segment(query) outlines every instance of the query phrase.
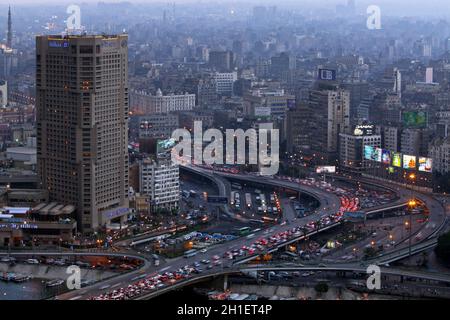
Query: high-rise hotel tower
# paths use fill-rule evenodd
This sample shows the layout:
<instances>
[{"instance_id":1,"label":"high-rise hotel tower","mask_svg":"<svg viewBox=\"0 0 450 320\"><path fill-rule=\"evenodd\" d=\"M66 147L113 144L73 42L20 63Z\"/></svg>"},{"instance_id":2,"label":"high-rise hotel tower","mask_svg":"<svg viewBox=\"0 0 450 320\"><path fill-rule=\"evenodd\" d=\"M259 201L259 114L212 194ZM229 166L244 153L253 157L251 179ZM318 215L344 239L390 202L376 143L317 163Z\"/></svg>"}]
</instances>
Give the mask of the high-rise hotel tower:
<instances>
[{"instance_id":1,"label":"high-rise hotel tower","mask_svg":"<svg viewBox=\"0 0 450 320\"><path fill-rule=\"evenodd\" d=\"M102 226L121 225L125 222L128 212L128 98L127 35L108 36L102 35L56 35L54 36L37 36L36 41L36 56L37 136L38 147L37 151L38 171L42 187L49 190L50 200L66 204L74 204L77 208L79 228L84 232L91 232Z\"/></svg>"}]
</instances>

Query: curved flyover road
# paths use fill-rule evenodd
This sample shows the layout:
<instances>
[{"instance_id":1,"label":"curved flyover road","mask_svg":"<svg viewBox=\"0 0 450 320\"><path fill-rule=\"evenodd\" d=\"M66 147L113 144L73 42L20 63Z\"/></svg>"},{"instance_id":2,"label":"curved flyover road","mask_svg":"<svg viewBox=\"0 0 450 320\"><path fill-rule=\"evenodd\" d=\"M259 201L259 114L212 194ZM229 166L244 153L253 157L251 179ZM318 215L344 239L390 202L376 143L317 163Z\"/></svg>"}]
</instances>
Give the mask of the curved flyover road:
<instances>
[{"instance_id":1,"label":"curved flyover road","mask_svg":"<svg viewBox=\"0 0 450 320\"><path fill-rule=\"evenodd\" d=\"M276 187L284 187L311 195L320 201L320 206L313 215L295 220L287 225L276 225L269 229L270 233L263 230L255 233L255 238L266 237L297 227L303 226L309 222L314 221L321 217L336 213L340 207L340 198L334 194L313 186L309 186L289 181L277 180L271 178L250 176L251 175L239 175L213 172L199 168L194 168L200 173L219 175L225 178L230 178L263 184ZM211 260L214 255L222 256L224 252L245 246L244 245L248 246L255 242L255 239L249 239L245 237L210 247L206 253L199 253L196 257L186 258L181 257L167 261L165 265L157 267L150 265L144 267L138 272L143 276L147 276L166 271L174 271L186 265L191 265L196 261L203 259ZM86 299L114 289L114 288L125 287L137 281L135 273L118 278L113 278L97 285L87 287L77 291L72 291L57 297L57 299ZM233 268L234 261L224 260L221 267L216 267L209 273L220 272L225 268ZM417 197L431 206L430 211L434 208L438 208L433 199L421 194ZM401 198L406 198L406 191L398 188ZM285 246L287 243L283 243L278 246ZM438 212L438 217L443 213Z\"/></svg>"}]
</instances>

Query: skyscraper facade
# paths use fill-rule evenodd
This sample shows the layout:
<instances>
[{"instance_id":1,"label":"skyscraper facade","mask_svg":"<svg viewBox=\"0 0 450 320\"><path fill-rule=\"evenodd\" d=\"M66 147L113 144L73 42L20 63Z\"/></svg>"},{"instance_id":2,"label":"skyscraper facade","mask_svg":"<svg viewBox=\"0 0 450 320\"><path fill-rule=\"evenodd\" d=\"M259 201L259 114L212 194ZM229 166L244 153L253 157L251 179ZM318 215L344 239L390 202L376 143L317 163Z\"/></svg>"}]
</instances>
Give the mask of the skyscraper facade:
<instances>
[{"instance_id":1,"label":"skyscraper facade","mask_svg":"<svg viewBox=\"0 0 450 320\"><path fill-rule=\"evenodd\" d=\"M121 225L125 222L128 212L128 98L127 35L108 36L80 35L72 35L66 36L57 35L53 36L37 36L36 41L36 92L37 122L37 152L38 172L42 186L49 191L50 201L76 205L79 228L85 232L93 231L102 226L108 227L113 223Z\"/></svg>"}]
</instances>

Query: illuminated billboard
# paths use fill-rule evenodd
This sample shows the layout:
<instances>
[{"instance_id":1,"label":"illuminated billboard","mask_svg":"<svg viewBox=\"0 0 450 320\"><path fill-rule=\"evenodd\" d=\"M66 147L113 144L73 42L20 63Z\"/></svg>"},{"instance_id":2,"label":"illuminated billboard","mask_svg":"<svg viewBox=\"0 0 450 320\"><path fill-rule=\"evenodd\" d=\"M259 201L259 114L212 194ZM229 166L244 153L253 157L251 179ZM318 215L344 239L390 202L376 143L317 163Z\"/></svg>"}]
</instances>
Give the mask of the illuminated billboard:
<instances>
[{"instance_id":1,"label":"illuminated billboard","mask_svg":"<svg viewBox=\"0 0 450 320\"><path fill-rule=\"evenodd\" d=\"M359 125L355 127L354 131L354 135L361 136L363 136L372 135L374 131L374 126L372 125Z\"/></svg>"},{"instance_id":2,"label":"illuminated billboard","mask_svg":"<svg viewBox=\"0 0 450 320\"><path fill-rule=\"evenodd\" d=\"M68 48L69 46L69 42L65 40L64 40L54 39L56 40L51 40L48 42L48 46L52 48Z\"/></svg>"},{"instance_id":3,"label":"illuminated billboard","mask_svg":"<svg viewBox=\"0 0 450 320\"><path fill-rule=\"evenodd\" d=\"M170 152L173 147L175 146L176 142L176 140L172 138L164 140L158 140L157 145L157 154L160 155Z\"/></svg>"},{"instance_id":4,"label":"illuminated billboard","mask_svg":"<svg viewBox=\"0 0 450 320\"><path fill-rule=\"evenodd\" d=\"M374 147L367 145L365 145L364 148L364 159L369 160L373 160L373 156L375 151Z\"/></svg>"},{"instance_id":5,"label":"illuminated billboard","mask_svg":"<svg viewBox=\"0 0 450 320\"><path fill-rule=\"evenodd\" d=\"M316 173L335 173L336 171L336 167L334 166L319 166L317 167L316 168Z\"/></svg>"},{"instance_id":6,"label":"illuminated billboard","mask_svg":"<svg viewBox=\"0 0 450 320\"><path fill-rule=\"evenodd\" d=\"M383 161L382 160L382 149L380 148L375 148L373 156L373 160L379 162Z\"/></svg>"},{"instance_id":7,"label":"illuminated billboard","mask_svg":"<svg viewBox=\"0 0 450 320\"><path fill-rule=\"evenodd\" d=\"M332 81L336 80L336 70L330 69L319 69L318 72L318 76L319 80L325 80Z\"/></svg>"},{"instance_id":8,"label":"illuminated billboard","mask_svg":"<svg viewBox=\"0 0 450 320\"><path fill-rule=\"evenodd\" d=\"M419 171L426 172L432 172L432 159L430 158L423 157L419 157L419 163L418 167Z\"/></svg>"},{"instance_id":9,"label":"illuminated billboard","mask_svg":"<svg viewBox=\"0 0 450 320\"><path fill-rule=\"evenodd\" d=\"M401 167L402 165L402 161L401 154L399 153L393 152L392 155L392 165L396 167Z\"/></svg>"},{"instance_id":10,"label":"illuminated billboard","mask_svg":"<svg viewBox=\"0 0 450 320\"><path fill-rule=\"evenodd\" d=\"M403 168L406 169L416 169L416 156L404 155L403 156Z\"/></svg>"},{"instance_id":11,"label":"illuminated billboard","mask_svg":"<svg viewBox=\"0 0 450 320\"><path fill-rule=\"evenodd\" d=\"M402 122L404 127L409 128L423 128L427 127L428 120L428 116L427 112L423 111L405 111L403 112L402 113Z\"/></svg>"},{"instance_id":12,"label":"illuminated billboard","mask_svg":"<svg viewBox=\"0 0 450 320\"><path fill-rule=\"evenodd\" d=\"M388 150L383 149L382 152L382 163L390 165L391 163L391 152Z\"/></svg>"}]
</instances>

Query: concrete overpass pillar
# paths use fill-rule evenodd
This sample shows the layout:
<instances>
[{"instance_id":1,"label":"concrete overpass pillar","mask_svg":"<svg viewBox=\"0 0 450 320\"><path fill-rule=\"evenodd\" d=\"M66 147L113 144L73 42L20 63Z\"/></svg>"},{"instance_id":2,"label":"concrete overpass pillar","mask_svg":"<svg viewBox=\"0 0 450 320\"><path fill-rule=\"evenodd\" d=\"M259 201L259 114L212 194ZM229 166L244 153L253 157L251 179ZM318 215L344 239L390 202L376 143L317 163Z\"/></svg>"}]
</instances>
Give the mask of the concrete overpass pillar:
<instances>
[{"instance_id":1,"label":"concrete overpass pillar","mask_svg":"<svg viewBox=\"0 0 450 320\"><path fill-rule=\"evenodd\" d=\"M223 287L224 291L227 291L228 289L228 275L224 275L224 280Z\"/></svg>"}]
</instances>

